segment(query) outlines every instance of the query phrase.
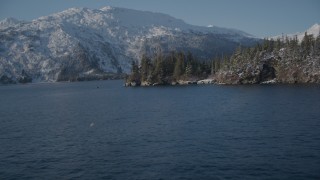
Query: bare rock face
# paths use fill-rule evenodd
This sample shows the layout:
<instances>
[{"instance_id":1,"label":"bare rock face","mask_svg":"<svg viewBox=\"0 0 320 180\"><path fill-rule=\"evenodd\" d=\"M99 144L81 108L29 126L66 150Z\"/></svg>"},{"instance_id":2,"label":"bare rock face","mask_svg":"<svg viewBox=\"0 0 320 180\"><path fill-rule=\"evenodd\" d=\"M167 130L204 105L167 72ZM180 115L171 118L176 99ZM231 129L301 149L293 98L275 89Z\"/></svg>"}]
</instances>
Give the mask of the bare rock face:
<instances>
[{"instance_id":1,"label":"bare rock face","mask_svg":"<svg viewBox=\"0 0 320 180\"><path fill-rule=\"evenodd\" d=\"M260 81L265 82L263 81L268 81L274 79L276 77L275 72L274 66L273 68L270 64L263 64L262 67L262 69L260 73Z\"/></svg>"}]
</instances>

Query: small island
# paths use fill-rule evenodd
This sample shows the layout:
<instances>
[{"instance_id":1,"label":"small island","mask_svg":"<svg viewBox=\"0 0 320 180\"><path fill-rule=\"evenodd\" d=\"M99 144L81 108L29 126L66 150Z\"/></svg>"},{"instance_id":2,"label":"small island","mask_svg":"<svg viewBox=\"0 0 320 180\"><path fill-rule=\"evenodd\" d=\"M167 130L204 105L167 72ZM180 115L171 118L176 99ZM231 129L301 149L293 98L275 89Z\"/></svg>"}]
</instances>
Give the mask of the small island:
<instances>
[{"instance_id":1,"label":"small island","mask_svg":"<svg viewBox=\"0 0 320 180\"><path fill-rule=\"evenodd\" d=\"M207 84L259 84L282 83L320 83L320 36L315 38L311 35L305 33L304 37L300 43L297 37L292 38L286 37L278 38L277 40L269 39L264 40L253 47L245 47L239 46L234 53L228 56L215 57L213 60L200 60L193 56L190 52L186 53L182 52L172 52L165 54L159 51L150 57L143 55L139 63L134 61L132 63L132 67L131 74L126 77L125 86L146 86L169 85Z\"/></svg>"}]
</instances>

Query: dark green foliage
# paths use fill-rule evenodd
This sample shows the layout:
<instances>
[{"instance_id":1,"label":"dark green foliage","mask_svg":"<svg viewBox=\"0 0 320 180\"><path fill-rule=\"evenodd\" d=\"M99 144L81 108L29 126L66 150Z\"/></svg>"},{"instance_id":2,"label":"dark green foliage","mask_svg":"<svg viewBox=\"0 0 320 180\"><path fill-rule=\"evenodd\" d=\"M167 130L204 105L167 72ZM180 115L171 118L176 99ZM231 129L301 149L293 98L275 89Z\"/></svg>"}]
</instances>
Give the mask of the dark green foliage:
<instances>
[{"instance_id":1,"label":"dark green foliage","mask_svg":"<svg viewBox=\"0 0 320 180\"><path fill-rule=\"evenodd\" d=\"M218 72L218 70L219 70L221 66L220 67L221 62L220 64L220 59L216 58L215 57L214 64L214 70L215 68L214 73Z\"/></svg>"},{"instance_id":2,"label":"dark green foliage","mask_svg":"<svg viewBox=\"0 0 320 180\"><path fill-rule=\"evenodd\" d=\"M135 61L132 61L132 69L131 74L128 78L127 80L130 82L137 82L135 83L140 84L141 76L140 71L138 65Z\"/></svg>"},{"instance_id":3,"label":"dark green foliage","mask_svg":"<svg viewBox=\"0 0 320 180\"><path fill-rule=\"evenodd\" d=\"M142 81L146 81L152 77L150 77L151 75L152 69L151 60L147 57L144 55L143 54L141 61L141 79ZM135 68L137 68L136 66Z\"/></svg>"},{"instance_id":4,"label":"dark green foliage","mask_svg":"<svg viewBox=\"0 0 320 180\"><path fill-rule=\"evenodd\" d=\"M320 33L319 35L316 39L314 45L314 54L320 56Z\"/></svg>"},{"instance_id":5,"label":"dark green foliage","mask_svg":"<svg viewBox=\"0 0 320 180\"><path fill-rule=\"evenodd\" d=\"M172 52L167 55L162 55L164 54L158 52L152 60L145 55L143 55L140 62L140 66L138 66L136 62L132 62L132 70L131 74L127 78L127 82L134 82L138 84L144 83L149 84L168 84L182 80L198 79L200 78L207 77L211 72L212 66L211 68L211 63L202 62L196 59L190 52L186 55L182 52L176 53L178 52Z\"/></svg>"},{"instance_id":6,"label":"dark green foliage","mask_svg":"<svg viewBox=\"0 0 320 180\"><path fill-rule=\"evenodd\" d=\"M0 78L0 84L15 84L15 81L14 81L6 75L2 75Z\"/></svg>"},{"instance_id":7,"label":"dark green foliage","mask_svg":"<svg viewBox=\"0 0 320 180\"><path fill-rule=\"evenodd\" d=\"M305 57L310 54L313 43L314 40L312 35L308 35L307 32L306 32L304 37L301 43L301 48L303 57Z\"/></svg>"},{"instance_id":8,"label":"dark green foliage","mask_svg":"<svg viewBox=\"0 0 320 180\"><path fill-rule=\"evenodd\" d=\"M184 73L184 54L181 52L177 54L177 58L174 68L173 77L175 80L179 80L180 78Z\"/></svg>"},{"instance_id":9,"label":"dark green foliage","mask_svg":"<svg viewBox=\"0 0 320 180\"><path fill-rule=\"evenodd\" d=\"M222 58L219 60L215 60L215 73L219 72L217 76L218 78L217 82L228 83L259 83L277 78L278 82L292 83L301 82L319 82L319 69L320 61L319 63L320 55L320 41L318 36L315 40L313 36L306 33L301 43L300 44L297 37L292 38L286 37L282 41L279 39L275 41L266 39L261 44L257 44L255 47L247 48L238 47L231 57L226 59Z\"/></svg>"},{"instance_id":10,"label":"dark green foliage","mask_svg":"<svg viewBox=\"0 0 320 180\"><path fill-rule=\"evenodd\" d=\"M231 56L223 56L214 58L212 61L200 61L189 52L186 54L182 52L172 52L167 55L163 55L159 50L152 59L144 55L141 59L139 67L135 61L132 65L132 74L128 77L127 82L134 82L138 84L142 83L147 84L170 84L181 80L188 81L192 81L206 78L211 75L217 82L237 84L256 83L272 80L275 78L280 82L286 82L290 83L301 82L319 82L320 78L318 78L320 63L320 37L314 38L306 33L300 44L297 37L291 38L287 37L275 40L265 40L253 47L245 47L239 46Z\"/></svg>"},{"instance_id":11,"label":"dark green foliage","mask_svg":"<svg viewBox=\"0 0 320 180\"><path fill-rule=\"evenodd\" d=\"M22 70L21 77L18 78L18 82L21 83L28 83L32 82L32 78L24 71L26 70Z\"/></svg>"},{"instance_id":12,"label":"dark green foliage","mask_svg":"<svg viewBox=\"0 0 320 180\"><path fill-rule=\"evenodd\" d=\"M275 43L275 50L278 51L280 50L283 45L283 42L279 40L281 39L277 39Z\"/></svg>"},{"instance_id":13,"label":"dark green foliage","mask_svg":"<svg viewBox=\"0 0 320 180\"><path fill-rule=\"evenodd\" d=\"M165 68L165 64L164 66L165 63L162 58L157 59L159 58L157 58L155 62L155 70L153 71L153 75L155 82L160 83L160 84L164 83L165 77L166 76L164 68Z\"/></svg>"}]
</instances>

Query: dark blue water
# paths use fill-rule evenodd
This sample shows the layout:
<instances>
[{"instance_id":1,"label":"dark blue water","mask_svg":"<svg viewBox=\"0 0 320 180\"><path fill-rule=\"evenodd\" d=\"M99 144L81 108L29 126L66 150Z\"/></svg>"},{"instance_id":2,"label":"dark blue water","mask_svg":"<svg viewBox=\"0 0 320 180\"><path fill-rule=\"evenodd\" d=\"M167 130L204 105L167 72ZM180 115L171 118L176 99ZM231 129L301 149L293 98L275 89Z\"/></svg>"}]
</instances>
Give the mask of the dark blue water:
<instances>
[{"instance_id":1,"label":"dark blue water","mask_svg":"<svg viewBox=\"0 0 320 180\"><path fill-rule=\"evenodd\" d=\"M0 179L320 179L320 85L222 86L155 87L143 88L122 88L122 81L97 81L95 82L39 84L0 86Z\"/></svg>"}]
</instances>

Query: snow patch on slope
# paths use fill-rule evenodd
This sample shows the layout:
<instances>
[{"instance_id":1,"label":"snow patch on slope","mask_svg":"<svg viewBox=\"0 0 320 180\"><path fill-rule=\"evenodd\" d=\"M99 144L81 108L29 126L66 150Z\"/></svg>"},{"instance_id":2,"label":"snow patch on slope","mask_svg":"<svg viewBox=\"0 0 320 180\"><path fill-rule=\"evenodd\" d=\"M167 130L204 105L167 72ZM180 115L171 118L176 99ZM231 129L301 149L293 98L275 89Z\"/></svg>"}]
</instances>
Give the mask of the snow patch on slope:
<instances>
[{"instance_id":1,"label":"snow patch on slope","mask_svg":"<svg viewBox=\"0 0 320 180\"><path fill-rule=\"evenodd\" d=\"M11 18L6 19L0 22L0 77L4 75L15 78L20 77L22 70L31 75L37 81L55 81L60 77L70 75L86 75L98 72L118 73L123 72L130 72L131 60L137 60L141 57L142 53L150 52L160 44L169 50L181 49L187 47L198 52L206 52L208 47L203 44L205 40L212 42L224 42L220 44L234 45L240 41L251 36L241 31L213 26L209 27L194 26L187 24L183 21L162 13L155 13L107 6L100 9L78 8L71 8L55 14L41 17L30 22L19 21Z\"/></svg>"}]
</instances>

